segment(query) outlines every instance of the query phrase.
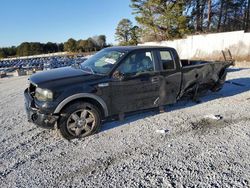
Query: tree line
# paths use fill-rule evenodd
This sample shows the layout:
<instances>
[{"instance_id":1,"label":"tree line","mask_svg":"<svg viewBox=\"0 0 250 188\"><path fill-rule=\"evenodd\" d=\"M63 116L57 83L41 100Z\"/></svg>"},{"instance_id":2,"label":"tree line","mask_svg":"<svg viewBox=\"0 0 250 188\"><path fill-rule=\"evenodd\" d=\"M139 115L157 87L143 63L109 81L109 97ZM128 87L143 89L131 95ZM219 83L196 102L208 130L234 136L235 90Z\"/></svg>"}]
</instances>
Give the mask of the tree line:
<instances>
[{"instance_id":1,"label":"tree line","mask_svg":"<svg viewBox=\"0 0 250 188\"><path fill-rule=\"evenodd\" d=\"M183 37L189 34L194 34L218 32L223 32L239 30L244 30L249 33L250 29L250 0L131 0L131 7L136 20L138 24L138 28L136 31L137 40L135 43L141 42L154 41L169 40ZM131 39L131 33L132 29L130 21L124 18L118 25L116 29L116 37L121 45L125 44L129 45L132 41L126 39Z\"/></svg>"},{"instance_id":2,"label":"tree line","mask_svg":"<svg viewBox=\"0 0 250 188\"><path fill-rule=\"evenodd\" d=\"M98 35L100 36L95 36L87 39L85 40L78 40L78 41L72 38L71 38L66 42L64 44L64 51L73 52L90 52L99 50L107 46L106 40L106 36L104 35Z\"/></svg>"},{"instance_id":3,"label":"tree line","mask_svg":"<svg viewBox=\"0 0 250 188\"><path fill-rule=\"evenodd\" d=\"M134 15L138 25L134 25L130 20L126 19L121 20L116 28L115 36L120 45L136 45L140 42L170 40L183 37L190 34L221 32L240 30L250 31L250 0L131 0L130 6ZM34 42L25 42L16 47L0 48L0 58L16 56L24 56L66 51L73 52L89 52L99 50L107 46L105 35L99 35L83 40L77 40L70 38L66 43L53 43L49 42L45 44Z\"/></svg>"},{"instance_id":4,"label":"tree line","mask_svg":"<svg viewBox=\"0 0 250 188\"><path fill-rule=\"evenodd\" d=\"M81 39L82 40L76 40L72 38L68 39L66 42L62 43L54 43L50 42L46 43L32 42L24 42L17 46L8 47L4 48L0 48L0 58L14 57L17 56L26 56L43 54L50 53L61 52L65 51L70 52L90 52L99 50L107 46L106 41L106 36L104 35L101 35L97 36L91 37L85 40Z\"/></svg>"}]
</instances>

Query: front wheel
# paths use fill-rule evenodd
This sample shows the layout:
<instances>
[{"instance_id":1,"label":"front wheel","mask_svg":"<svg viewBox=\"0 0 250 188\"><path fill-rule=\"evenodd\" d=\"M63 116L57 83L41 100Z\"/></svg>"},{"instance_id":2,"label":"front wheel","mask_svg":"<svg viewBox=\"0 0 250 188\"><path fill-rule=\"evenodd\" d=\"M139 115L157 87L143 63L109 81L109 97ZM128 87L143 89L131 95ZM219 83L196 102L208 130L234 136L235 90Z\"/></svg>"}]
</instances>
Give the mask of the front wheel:
<instances>
[{"instance_id":1,"label":"front wheel","mask_svg":"<svg viewBox=\"0 0 250 188\"><path fill-rule=\"evenodd\" d=\"M81 102L77 102L72 104L65 108L62 112L63 116L59 119L59 128L61 133L63 137L69 140L71 139L78 138L82 138L93 134L97 132L99 128L101 123L100 114L97 108L93 105L89 103Z\"/></svg>"}]
</instances>

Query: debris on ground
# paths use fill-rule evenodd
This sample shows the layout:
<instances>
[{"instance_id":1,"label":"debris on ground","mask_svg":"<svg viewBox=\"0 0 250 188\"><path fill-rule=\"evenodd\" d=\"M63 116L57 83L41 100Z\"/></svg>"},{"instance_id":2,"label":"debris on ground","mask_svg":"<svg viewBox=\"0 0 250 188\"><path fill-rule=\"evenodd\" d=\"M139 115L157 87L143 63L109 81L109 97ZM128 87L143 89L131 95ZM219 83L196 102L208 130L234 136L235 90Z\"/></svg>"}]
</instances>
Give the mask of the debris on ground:
<instances>
[{"instance_id":1,"label":"debris on ground","mask_svg":"<svg viewBox=\"0 0 250 188\"><path fill-rule=\"evenodd\" d=\"M214 95L209 94L201 97L202 103L197 105L190 101L188 103L184 100L172 106L168 106L168 112L161 114L152 111L131 116L122 122L112 122L106 121L99 133L80 140L68 141L59 137L55 137L53 131L40 128L28 122L23 105L23 91L26 87L28 76L0 78L0 187L137 187L235 187L244 188L250 186L250 126L249 111L250 93L250 68L228 73L227 80L247 85L244 87L240 87L229 84L225 84L221 90ZM210 114L215 116L220 115L224 119L218 120L205 119L204 116ZM164 134L155 130L167 130Z\"/></svg>"},{"instance_id":2,"label":"debris on ground","mask_svg":"<svg viewBox=\"0 0 250 188\"><path fill-rule=\"evenodd\" d=\"M159 129L155 131L157 132L155 133L164 134L168 132L170 131L166 129Z\"/></svg>"},{"instance_id":3,"label":"debris on ground","mask_svg":"<svg viewBox=\"0 0 250 188\"><path fill-rule=\"evenodd\" d=\"M215 115L212 114L204 116L205 119L218 120L224 119L223 118L223 116L219 115Z\"/></svg>"}]
</instances>

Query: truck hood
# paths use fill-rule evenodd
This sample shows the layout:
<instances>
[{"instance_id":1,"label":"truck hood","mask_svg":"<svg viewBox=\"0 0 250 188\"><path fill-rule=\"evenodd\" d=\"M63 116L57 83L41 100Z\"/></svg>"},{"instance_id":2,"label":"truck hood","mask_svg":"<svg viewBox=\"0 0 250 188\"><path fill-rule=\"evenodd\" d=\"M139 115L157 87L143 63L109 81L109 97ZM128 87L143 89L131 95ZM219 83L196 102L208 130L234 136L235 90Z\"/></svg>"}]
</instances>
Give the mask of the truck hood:
<instances>
[{"instance_id":1,"label":"truck hood","mask_svg":"<svg viewBox=\"0 0 250 188\"><path fill-rule=\"evenodd\" d=\"M99 76L94 75L77 68L71 67L65 67L63 68L59 68L41 72L35 74L30 77L30 81L35 84L38 85L43 84L48 82L61 81L67 79L76 78L78 77L82 79L83 76L84 78L85 79L82 81L92 79Z\"/></svg>"}]
</instances>

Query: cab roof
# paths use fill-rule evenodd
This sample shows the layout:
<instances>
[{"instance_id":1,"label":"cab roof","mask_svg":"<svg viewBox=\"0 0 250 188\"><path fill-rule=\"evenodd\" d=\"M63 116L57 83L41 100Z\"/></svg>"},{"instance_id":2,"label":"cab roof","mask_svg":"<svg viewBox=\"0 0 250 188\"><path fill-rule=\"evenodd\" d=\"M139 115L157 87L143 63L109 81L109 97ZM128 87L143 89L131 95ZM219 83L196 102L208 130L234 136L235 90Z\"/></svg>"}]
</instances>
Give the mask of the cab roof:
<instances>
[{"instance_id":1,"label":"cab roof","mask_svg":"<svg viewBox=\"0 0 250 188\"><path fill-rule=\"evenodd\" d=\"M115 47L110 47L105 49L112 50L125 51L129 52L135 50L144 50L151 49L149 50L156 49L174 49L170 47L156 46L113 46Z\"/></svg>"}]
</instances>

